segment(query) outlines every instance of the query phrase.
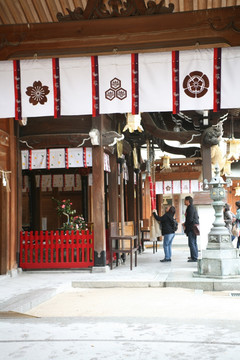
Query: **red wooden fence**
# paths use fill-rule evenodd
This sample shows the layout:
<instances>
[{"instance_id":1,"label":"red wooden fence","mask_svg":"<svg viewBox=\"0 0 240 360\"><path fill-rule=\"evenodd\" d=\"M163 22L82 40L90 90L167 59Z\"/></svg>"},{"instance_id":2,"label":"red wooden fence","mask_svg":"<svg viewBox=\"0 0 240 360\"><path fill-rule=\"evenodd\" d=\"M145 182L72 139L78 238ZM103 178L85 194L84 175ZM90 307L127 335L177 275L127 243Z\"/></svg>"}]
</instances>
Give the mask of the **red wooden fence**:
<instances>
[{"instance_id":1,"label":"red wooden fence","mask_svg":"<svg viewBox=\"0 0 240 360\"><path fill-rule=\"evenodd\" d=\"M20 232L20 267L23 269L44 269L75 268L86 268L94 266L94 231L90 232L88 231L70 231L62 232L55 231L47 232L40 231Z\"/></svg>"}]
</instances>

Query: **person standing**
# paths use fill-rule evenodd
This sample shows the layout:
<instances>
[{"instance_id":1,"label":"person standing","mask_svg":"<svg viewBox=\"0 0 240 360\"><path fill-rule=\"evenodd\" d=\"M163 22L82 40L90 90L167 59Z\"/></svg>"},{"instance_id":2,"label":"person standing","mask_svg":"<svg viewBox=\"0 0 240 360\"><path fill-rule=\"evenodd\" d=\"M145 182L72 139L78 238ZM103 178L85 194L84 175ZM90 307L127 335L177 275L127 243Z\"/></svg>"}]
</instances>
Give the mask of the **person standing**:
<instances>
[{"instance_id":1,"label":"person standing","mask_svg":"<svg viewBox=\"0 0 240 360\"><path fill-rule=\"evenodd\" d=\"M188 245L190 249L190 257L187 262L197 262L198 256L198 252L197 237L194 232L193 229L194 224L199 224L199 217L196 209L193 205L193 198L190 196L186 196L185 199L185 204L187 207L185 217L185 221L183 224L184 231L188 238Z\"/></svg>"},{"instance_id":2,"label":"person standing","mask_svg":"<svg viewBox=\"0 0 240 360\"><path fill-rule=\"evenodd\" d=\"M174 206L168 207L166 213L162 216L158 216L156 210L153 210L153 216L154 216L156 220L161 222L161 227L162 235L164 236L163 245L165 257L159 262L169 262L171 261L172 251L172 242L174 238L175 234L174 216L176 211Z\"/></svg>"},{"instance_id":3,"label":"person standing","mask_svg":"<svg viewBox=\"0 0 240 360\"><path fill-rule=\"evenodd\" d=\"M231 206L229 204L225 203L224 210L223 209L224 219L225 225L229 231L231 235L232 241L233 241L235 237L232 233L233 221L234 223L235 216L231 211Z\"/></svg>"},{"instance_id":4,"label":"person standing","mask_svg":"<svg viewBox=\"0 0 240 360\"><path fill-rule=\"evenodd\" d=\"M239 230L240 227L240 201L237 201L235 204L237 208L236 217L236 223ZM238 236L237 246L238 250L240 246L240 236Z\"/></svg>"}]
</instances>

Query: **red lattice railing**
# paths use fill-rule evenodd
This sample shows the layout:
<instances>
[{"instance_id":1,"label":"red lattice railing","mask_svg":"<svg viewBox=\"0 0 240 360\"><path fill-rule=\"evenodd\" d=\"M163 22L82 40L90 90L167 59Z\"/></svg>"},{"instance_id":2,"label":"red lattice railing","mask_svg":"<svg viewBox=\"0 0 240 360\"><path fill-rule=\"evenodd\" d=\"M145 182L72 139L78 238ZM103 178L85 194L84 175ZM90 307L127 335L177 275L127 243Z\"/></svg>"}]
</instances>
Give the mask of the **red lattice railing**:
<instances>
[{"instance_id":1,"label":"red lattice railing","mask_svg":"<svg viewBox=\"0 0 240 360\"><path fill-rule=\"evenodd\" d=\"M53 231L49 232L40 231L20 232L20 262L19 266L23 269L42 269L85 268L94 266L94 231L90 232L88 231L70 231L63 232Z\"/></svg>"}]
</instances>

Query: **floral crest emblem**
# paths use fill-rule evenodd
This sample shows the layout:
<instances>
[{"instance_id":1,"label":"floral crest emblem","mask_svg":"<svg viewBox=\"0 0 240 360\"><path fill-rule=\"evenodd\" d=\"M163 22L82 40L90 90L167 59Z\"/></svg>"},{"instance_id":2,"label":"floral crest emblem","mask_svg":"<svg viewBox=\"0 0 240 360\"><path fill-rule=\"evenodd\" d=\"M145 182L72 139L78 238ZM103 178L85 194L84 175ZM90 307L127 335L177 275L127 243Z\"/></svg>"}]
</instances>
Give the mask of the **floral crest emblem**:
<instances>
[{"instance_id":1,"label":"floral crest emblem","mask_svg":"<svg viewBox=\"0 0 240 360\"><path fill-rule=\"evenodd\" d=\"M48 95L50 91L48 86L43 86L41 82L42 81L34 81L33 86L31 86L27 87L27 89L26 93L30 98L29 97L29 102L33 104L31 105L37 105L39 102L42 106L46 101L47 103L47 96L45 95Z\"/></svg>"},{"instance_id":2,"label":"floral crest emblem","mask_svg":"<svg viewBox=\"0 0 240 360\"><path fill-rule=\"evenodd\" d=\"M190 97L195 98L199 98L203 96L207 93L209 86L209 80L207 76L201 72L199 71L194 71L187 75L184 80L183 83L184 92Z\"/></svg>"}]
</instances>

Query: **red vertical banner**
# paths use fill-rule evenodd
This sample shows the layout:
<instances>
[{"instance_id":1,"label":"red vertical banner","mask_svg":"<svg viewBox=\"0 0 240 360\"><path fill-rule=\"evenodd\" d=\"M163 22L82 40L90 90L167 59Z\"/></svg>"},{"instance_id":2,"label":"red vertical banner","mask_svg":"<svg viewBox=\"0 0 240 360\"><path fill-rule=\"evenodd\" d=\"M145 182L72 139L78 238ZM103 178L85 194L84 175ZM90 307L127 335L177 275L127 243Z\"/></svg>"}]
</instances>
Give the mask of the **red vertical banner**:
<instances>
[{"instance_id":1,"label":"red vertical banner","mask_svg":"<svg viewBox=\"0 0 240 360\"><path fill-rule=\"evenodd\" d=\"M99 77L98 60L98 56L92 56L91 58L92 76L92 116L94 117L99 116Z\"/></svg>"},{"instance_id":2,"label":"red vertical banner","mask_svg":"<svg viewBox=\"0 0 240 360\"><path fill-rule=\"evenodd\" d=\"M65 160L66 168L69 169L69 159L68 152L68 148L66 148L65 151Z\"/></svg>"},{"instance_id":3,"label":"red vertical banner","mask_svg":"<svg viewBox=\"0 0 240 360\"><path fill-rule=\"evenodd\" d=\"M214 76L214 92L213 97L214 95L213 104L213 111L216 112L220 110L221 106L221 58L222 53L221 48L214 48L214 72L213 70Z\"/></svg>"},{"instance_id":4,"label":"red vertical banner","mask_svg":"<svg viewBox=\"0 0 240 360\"><path fill-rule=\"evenodd\" d=\"M139 113L139 71L138 54L131 54L131 67L132 91L132 114L135 115Z\"/></svg>"},{"instance_id":5,"label":"red vertical banner","mask_svg":"<svg viewBox=\"0 0 240 360\"><path fill-rule=\"evenodd\" d=\"M14 84L15 102L15 119L17 120L21 120L22 118L22 113L21 94L21 89L20 64L20 60L14 60L13 62L14 80Z\"/></svg>"},{"instance_id":6,"label":"red vertical banner","mask_svg":"<svg viewBox=\"0 0 240 360\"><path fill-rule=\"evenodd\" d=\"M172 51L172 94L173 110L173 114L175 114L179 113L180 104L179 87L179 51Z\"/></svg>"},{"instance_id":7,"label":"red vertical banner","mask_svg":"<svg viewBox=\"0 0 240 360\"><path fill-rule=\"evenodd\" d=\"M152 210L156 209L156 205L154 197L154 187L153 185L151 176L147 177L149 178L149 184L150 192L151 202L151 206Z\"/></svg>"},{"instance_id":8,"label":"red vertical banner","mask_svg":"<svg viewBox=\"0 0 240 360\"><path fill-rule=\"evenodd\" d=\"M155 181L153 185L153 189L154 203L154 209L156 209L156 182Z\"/></svg>"},{"instance_id":9,"label":"red vertical banner","mask_svg":"<svg viewBox=\"0 0 240 360\"><path fill-rule=\"evenodd\" d=\"M50 169L50 149L47 149L47 168Z\"/></svg>"},{"instance_id":10,"label":"red vertical banner","mask_svg":"<svg viewBox=\"0 0 240 360\"><path fill-rule=\"evenodd\" d=\"M30 148L29 153L29 170L32 170L32 151Z\"/></svg>"},{"instance_id":11,"label":"red vertical banner","mask_svg":"<svg viewBox=\"0 0 240 360\"><path fill-rule=\"evenodd\" d=\"M53 82L54 100L54 118L59 118L60 116L60 82L59 63L59 59L57 58L53 58L52 61L53 78Z\"/></svg>"},{"instance_id":12,"label":"red vertical banner","mask_svg":"<svg viewBox=\"0 0 240 360\"><path fill-rule=\"evenodd\" d=\"M83 161L84 167L87 167L87 163L86 152L86 147L84 147L83 150Z\"/></svg>"}]
</instances>

